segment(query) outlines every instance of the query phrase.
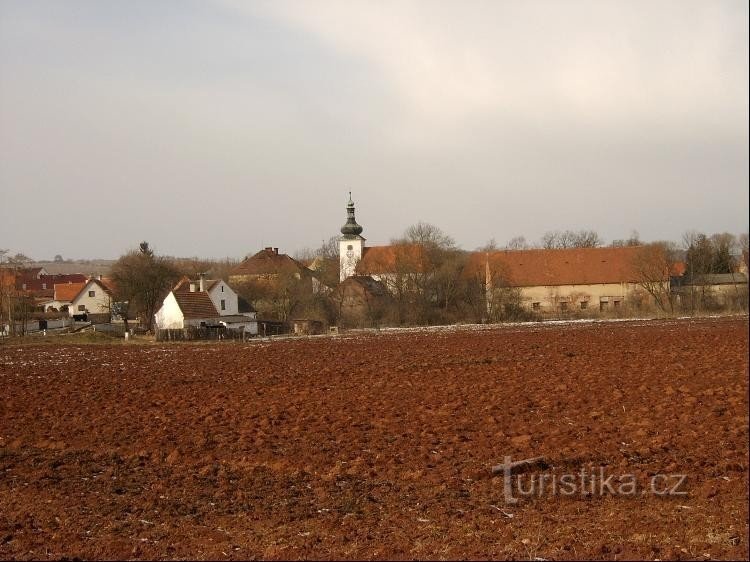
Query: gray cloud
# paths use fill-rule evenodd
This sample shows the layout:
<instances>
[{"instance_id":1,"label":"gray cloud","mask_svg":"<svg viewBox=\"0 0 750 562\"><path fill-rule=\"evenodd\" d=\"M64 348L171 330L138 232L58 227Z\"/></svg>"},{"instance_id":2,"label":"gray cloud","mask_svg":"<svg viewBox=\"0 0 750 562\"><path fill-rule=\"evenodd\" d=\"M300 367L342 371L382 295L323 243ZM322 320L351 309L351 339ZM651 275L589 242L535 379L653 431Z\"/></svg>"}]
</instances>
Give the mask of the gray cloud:
<instances>
[{"instance_id":1,"label":"gray cloud","mask_svg":"<svg viewBox=\"0 0 750 562\"><path fill-rule=\"evenodd\" d=\"M181 255L239 256L270 244L289 250L314 245L335 232L343 221L346 191L353 189L366 238L384 242L418 219L441 225L467 248L521 234L534 239L549 229L593 227L607 238L624 237L634 227L646 238L678 238L685 229L746 231L748 208L748 12L744 2L366 2L250 3L225 0L212 3L2 2L0 14L0 245L36 255L114 256L144 238L161 251Z\"/></svg>"}]
</instances>

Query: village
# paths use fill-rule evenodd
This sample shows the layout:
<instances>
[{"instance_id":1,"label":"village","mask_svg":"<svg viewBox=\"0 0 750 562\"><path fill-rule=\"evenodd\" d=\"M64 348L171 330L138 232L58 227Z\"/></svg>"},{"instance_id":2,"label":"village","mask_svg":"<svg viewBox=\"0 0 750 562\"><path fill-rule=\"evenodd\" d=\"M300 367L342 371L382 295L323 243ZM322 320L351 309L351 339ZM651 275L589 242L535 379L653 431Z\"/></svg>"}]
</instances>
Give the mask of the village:
<instances>
[{"instance_id":1,"label":"village","mask_svg":"<svg viewBox=\"0 0 750 562\"><path fill-rule=\"evenodd\" d=\"M462 251L437 227L420 222L389 245L367 246L350 192L342 234L300 260L268 246L214 276L211 271L195 271L182 275L144 244L127 259L141 260L138 266L116 262L108 275L79 273L48 273L44 267L25 267L23 263L5 263L0 270L2 335L44 335L89 329L124 338L149 331L160 340L209 339L242 339L289 334L309 335L342 329L560 319L650 317L748 312L748 251L729 235L692 235L684 249L663 242L645 243L633 237L604 247L595 232L550 232L540 247L531 247L523 240L501 249L495 244L473 252Z\"/></svg>"}]
</instances>

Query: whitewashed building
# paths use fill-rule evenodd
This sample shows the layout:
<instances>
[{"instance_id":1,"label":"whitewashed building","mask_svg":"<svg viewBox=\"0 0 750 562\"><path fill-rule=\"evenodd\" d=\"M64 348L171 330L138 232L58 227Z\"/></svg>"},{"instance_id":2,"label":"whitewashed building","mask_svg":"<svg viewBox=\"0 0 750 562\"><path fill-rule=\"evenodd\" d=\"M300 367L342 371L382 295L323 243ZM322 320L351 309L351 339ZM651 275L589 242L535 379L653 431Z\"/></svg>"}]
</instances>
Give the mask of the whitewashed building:
<instances>
[{"instance_id":1,"label":"whitewashed building","mask_svg":"<svg viewBox=\"0 0 750 562\"><path fill-rule=\"evenodd\" d=\"M100 278L90 278L72 299L68 309L69 316L86 314L87 315L100 315L107 316L111 315L112 293L105 280Z\"/></svg>"},{"instance_id":2,"label":"whitewashed building","mask_svg":"<svg viewBox=\"0 0 750 562\"><path fill-rule=\"evenodd\" d=\"M206 280L202 275L198 281L192 281L184 277L165 298L162 305L155 315L156 324L159 329L183 329L190 326L213 325L220 325L237 330L241 330L250 335L257 335L258 331L256 312L248 308L241 311L238 294L224 280Z\"/></svg>"}]
</instances>

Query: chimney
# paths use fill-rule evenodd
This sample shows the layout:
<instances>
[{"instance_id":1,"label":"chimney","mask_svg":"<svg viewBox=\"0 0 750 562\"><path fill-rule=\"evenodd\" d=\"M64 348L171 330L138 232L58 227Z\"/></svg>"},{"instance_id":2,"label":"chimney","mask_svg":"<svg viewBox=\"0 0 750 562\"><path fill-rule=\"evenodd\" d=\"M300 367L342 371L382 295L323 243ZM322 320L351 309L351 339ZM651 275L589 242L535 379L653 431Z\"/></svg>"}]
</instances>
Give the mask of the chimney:
<instances>
[{"instance_id":1,"label":"chimney","mask_svg":"<svg viewBox=\"0 0 750 562\"><path fill-rule=\"evenodd\" d=\"M205 292L205 273L200 273L199 276L199 287L201 292Z\"/></svg>"},{"instance_id":2,"label":"chimney","mask_svg":"<svg viewBox=\"0 0 750 562\"><path fill-rule=\"evenodd\" d=\"M197 284L194 282L190 282L189 285L189 289L191 293L196 292L197 288Z\"/></svg>"},{"instance_id":3,"label":"chimney","mask_svg":"<svg viewBox=\"0 0 750 562\"><path fill-rule=\"evenodd\" d=\"M272 249L274 250L273 251L275 255L278 255L278 248L276 247Z\"/></svg>"},{"instance_id":4,"label":"chimney","mask_svg":"<svg viewBox=\"0 0 750 562\"><path fill-rule=\"evenodd\" d=\"M102 280L102 276L100 273L97 277L97 278L100 282Z\"/></svg>"}]
</instances>

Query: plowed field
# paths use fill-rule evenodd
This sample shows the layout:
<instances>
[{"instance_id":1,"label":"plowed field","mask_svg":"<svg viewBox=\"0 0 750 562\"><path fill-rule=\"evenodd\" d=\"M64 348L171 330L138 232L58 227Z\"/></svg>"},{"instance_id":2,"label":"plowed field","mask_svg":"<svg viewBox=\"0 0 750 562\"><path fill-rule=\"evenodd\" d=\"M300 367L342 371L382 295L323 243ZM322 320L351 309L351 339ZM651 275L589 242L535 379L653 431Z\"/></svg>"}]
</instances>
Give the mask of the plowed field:
<instances>
[{"instance_id":1,"label":"plowed field","mask_svg":"<svg viewBox=\"0 0 750 562\"><path fill-rule=\"evenodd\" d=\"M748 320L737 318L401 332L249 343L0 346L0 558L533 558L748 558ZM548 461L534 473L554 475L600 470L637 479L638 494L607 493L543 494L505 503L503 476L492 477L490 469L508 455L515 460L542 455ZM686 475L678 496L651 493L646 484L658 475Z\"/></svg>"}]
</instances>

